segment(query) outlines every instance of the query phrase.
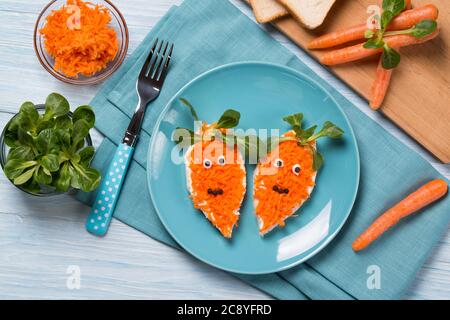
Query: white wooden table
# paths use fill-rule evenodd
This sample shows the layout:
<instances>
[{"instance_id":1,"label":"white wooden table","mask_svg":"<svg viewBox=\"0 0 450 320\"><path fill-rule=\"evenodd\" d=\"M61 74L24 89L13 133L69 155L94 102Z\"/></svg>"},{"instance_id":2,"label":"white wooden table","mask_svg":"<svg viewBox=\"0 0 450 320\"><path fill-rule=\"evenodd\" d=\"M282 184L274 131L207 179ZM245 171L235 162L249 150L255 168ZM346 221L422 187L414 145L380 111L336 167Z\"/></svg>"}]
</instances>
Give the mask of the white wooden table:
<instances>
[{"instance_id":1,"label":"white wooden table","mask_svg":"<svg viewBox=\"0 0 450 320\"><path fill-rule=\"evenodd\" d=\"M113 221L109 235L104 239L95 239L84 230L84 221L89 209L70 196L62 196L51 199L36 199L17 190L4 176L0 173L0 299L55 298L182 299L192 298L209 299L264 299L269 297L221 271L215 269L197 261L188 255L169 248L117 221ZM52 78L39 64L33 50L32 37L34 24L38 14L48 0L0 0L0 127L2 128L24 100L42 102L50 92L59 92L67 96L73 106L88 103L99 88L90 86L82 87L67 85ZM430 259L419 273L406 298L417 299L450 299L450 231L435 249ZM182 0L113 0L125 16L130 30L130 53L171 6ZM440 164L414 142L380 115L369 111L366 103L295 46L273 30L268 30L272 35L295 53L368 115L401 140L422 155L443 174L450 178L450 166ZM81 274L80 289L74 289L67 286L69 266L79 267ZM231 0L250 17L252 12L239 0ZM102 138L95 134L96 144Z\"/></svg>"}]
</instances>

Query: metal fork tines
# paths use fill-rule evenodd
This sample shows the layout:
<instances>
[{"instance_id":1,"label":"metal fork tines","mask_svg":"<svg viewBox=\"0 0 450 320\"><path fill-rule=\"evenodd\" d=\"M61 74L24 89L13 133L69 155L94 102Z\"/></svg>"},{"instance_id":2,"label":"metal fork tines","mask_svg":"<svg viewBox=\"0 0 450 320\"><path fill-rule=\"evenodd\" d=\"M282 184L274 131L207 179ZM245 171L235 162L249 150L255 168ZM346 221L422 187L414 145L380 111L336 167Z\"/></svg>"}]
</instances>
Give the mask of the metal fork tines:
<instances>
[{"instance_id":1,"label":"metal fork tines","mask_svg":"<svg viewBox=\"0 0 450 320\"><path fill-rule=\"evenodd\" d=\"M174 48L175 45L163 40L156 39L144 64L141 70L136 84L136 88L139 98L139 102L136 110L126 132L123 142L124 143L130 146L135 146L143 121L146 108L149 103L156 99L159 95L165 80L170 63Z\"/></svg>"}]
</instances>

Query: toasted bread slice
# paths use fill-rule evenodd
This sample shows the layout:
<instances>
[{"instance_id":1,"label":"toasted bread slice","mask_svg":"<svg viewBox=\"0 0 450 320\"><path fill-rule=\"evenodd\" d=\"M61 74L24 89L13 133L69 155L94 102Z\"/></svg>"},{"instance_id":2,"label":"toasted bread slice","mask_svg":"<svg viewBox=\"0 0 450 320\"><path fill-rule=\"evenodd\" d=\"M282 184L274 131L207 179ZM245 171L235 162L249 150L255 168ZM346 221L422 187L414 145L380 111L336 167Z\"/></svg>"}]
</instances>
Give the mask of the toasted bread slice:
<instances>
[{"instance_id":1,"label":"toasted bread slice","mask_svg":"<svg viewBox=\"0 0 450 320\"><path fill-rule=\"evenodd\" d=\"M306 27L309 29L314 29L318 27L323 23L331 8L336 1L337 0L277 0L286 7L291 14Z\"/></svg>"},{"instance_id":2,"label":"toasted bread slice","mask_svg":"<svg viewBox=\"0 0 450 320\"><path fill-rule=\"evenodd\" d=\"M284 16L289 13L285 7L275 0L250 0L250 3L254 12L256 19L259 23L265 23L270 22L276 19Z\"/></svg>"}]
</instances>

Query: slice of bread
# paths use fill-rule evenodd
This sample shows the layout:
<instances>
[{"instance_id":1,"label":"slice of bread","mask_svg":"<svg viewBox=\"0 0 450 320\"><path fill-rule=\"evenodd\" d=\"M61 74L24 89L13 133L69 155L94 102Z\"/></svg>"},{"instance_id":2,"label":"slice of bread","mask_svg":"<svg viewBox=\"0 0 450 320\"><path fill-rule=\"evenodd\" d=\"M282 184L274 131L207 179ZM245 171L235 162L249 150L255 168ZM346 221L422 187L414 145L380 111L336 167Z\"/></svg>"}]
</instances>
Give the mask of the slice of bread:
<instances>
[{"instance_id":1,"label":"slice of bread","mask_svg":"<svg viewBox=\"0 0 450 320\"><path fill-rule=\"evenodd\" d=\"M250 3L254 12L256 19L259 23L265 23L270 22L276 19L289 14L286 8L275 0L250 0Z\"/></svg>"},{"instance_id":2,"label":"slice of bread","mask_svg":"<svg viewBox=\"0 0 450 320\"><path fill-rule=\"evenodd\" d=\"M306 27L309 29L314 29L320 26L324 21L328 13L336 0L277 0L286 7L291 14Z\"/></svg>"}]
</instances>

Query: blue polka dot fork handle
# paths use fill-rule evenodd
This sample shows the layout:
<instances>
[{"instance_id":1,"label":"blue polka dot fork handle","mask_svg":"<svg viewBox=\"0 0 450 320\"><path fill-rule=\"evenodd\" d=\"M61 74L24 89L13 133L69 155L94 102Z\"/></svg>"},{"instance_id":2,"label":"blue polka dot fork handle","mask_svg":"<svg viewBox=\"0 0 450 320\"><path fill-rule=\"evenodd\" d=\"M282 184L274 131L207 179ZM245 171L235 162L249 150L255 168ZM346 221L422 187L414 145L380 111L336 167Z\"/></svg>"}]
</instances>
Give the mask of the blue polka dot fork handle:
<instances>
[{"instance_id":1,"label":"blue polka dot fork handle","mask_svg":"<svg viewBox=\"0 0 450 320\"><path fill-rule=\"evenodd\" d=\"M174 45L164 40L160 41L156 39L144 64L139 75L136 85L136 89L139 97L139 102L136 110L126 131L122 142L118 147L110 165L104 176L96 198L86 223L86 229L91 233L100 237L106 235L125 179L129 164L131 163L134 150L142 124L147 105L158 97L164 83L174 49Z\"/></svg>"}]
</instances>

